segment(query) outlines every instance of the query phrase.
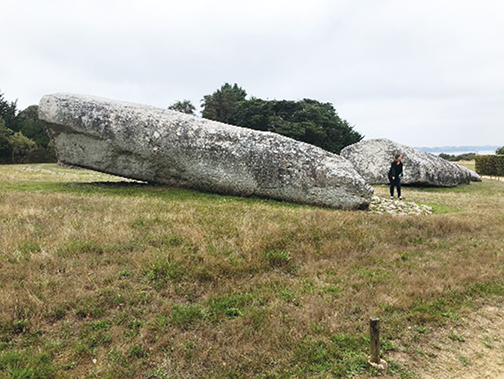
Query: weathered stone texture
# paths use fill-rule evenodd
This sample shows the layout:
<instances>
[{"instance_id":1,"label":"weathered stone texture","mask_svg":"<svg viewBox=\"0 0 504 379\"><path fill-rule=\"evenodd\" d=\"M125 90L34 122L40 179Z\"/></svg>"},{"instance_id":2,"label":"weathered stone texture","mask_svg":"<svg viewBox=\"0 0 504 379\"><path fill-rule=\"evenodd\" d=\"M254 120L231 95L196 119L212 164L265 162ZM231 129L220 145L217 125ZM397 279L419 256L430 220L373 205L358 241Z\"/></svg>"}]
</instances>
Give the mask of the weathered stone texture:
<instances>
[{"instance_id":1,"label":"weathered stone texture","mask_svg":"<svg viewBox=\"0 0 504 379\"><path fill-rule=\"evenodd\" d=\"M387 139L373 139L358 142L343 149L341 155L353 163L355 168L369 184L388 184L388 172L395 153L403 153L403 174L402 183L406 184L425 185L448 187L455 186L472 181L481 181L479 175L472 171L455 163L450 162L438 156L407 146L399 144Z\"/></svg>"},{"instance_id":2,"label":"weathered stone texture","mask_svg":"<svg viewBox=\"0 0 504 379\"><path fill-rule=\"evenodd\" d=\"M301 203L348 209L365 208L370 204L373 190L346 159L311 145L299 142L277 134L233 126L165 109L87 96L67 94L44 95L39 104L39 118L44 121L56 147L58 158L61 162L138 180L187 187L211 192L244 196L257 196Z\"/></svg>"},{"instance_id":3,"label":"weathered stone texture","mask_svg":"<svg viewBox=\"0 0 504 379\"><path fill-rule=\"evenodd\" d=\"M373 196L371 203L369 207L369 212L376 214L401 215L430 215L433 211L432 207L425 205L418 204L414 202L403 201L397 200L390 200Z\"/></svg>"}]
</instances>

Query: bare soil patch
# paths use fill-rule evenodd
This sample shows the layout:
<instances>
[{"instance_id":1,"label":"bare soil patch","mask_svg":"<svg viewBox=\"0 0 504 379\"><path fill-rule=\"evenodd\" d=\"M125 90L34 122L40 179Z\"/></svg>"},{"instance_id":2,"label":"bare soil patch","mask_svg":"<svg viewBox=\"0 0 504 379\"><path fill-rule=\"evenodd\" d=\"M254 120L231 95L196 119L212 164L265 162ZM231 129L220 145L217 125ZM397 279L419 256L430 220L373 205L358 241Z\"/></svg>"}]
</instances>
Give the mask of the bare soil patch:
<instances>
[{"instance_id":1,"label":"bare soil patch","mask_svg":"<svg viewBox=\"0 0 504 379\"><path fill-rule=\"evenodd\" d=\"M478 379L489 378L494 379L504 378L504 308L499 304L486 304L475 312L458 320L456 324L448 328L441 328L429 334L420 346L416 346L416 354L406 354L402 352L391 353L388 358L394 360L415 373L414 377L425 379L470 378Z\"/></svg>"}]
</instances>

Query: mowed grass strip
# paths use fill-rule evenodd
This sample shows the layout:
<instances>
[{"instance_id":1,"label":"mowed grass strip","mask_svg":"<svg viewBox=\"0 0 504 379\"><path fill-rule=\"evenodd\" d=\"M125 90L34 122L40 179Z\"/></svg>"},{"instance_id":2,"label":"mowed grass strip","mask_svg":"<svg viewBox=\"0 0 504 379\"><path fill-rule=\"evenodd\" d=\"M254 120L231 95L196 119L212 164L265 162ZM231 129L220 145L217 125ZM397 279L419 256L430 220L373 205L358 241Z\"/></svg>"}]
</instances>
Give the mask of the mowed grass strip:
<instances>
[{"instance_id":1,"label":"mowed grass strip","mask_svg":"<svg viewBox=\"0 0 504 379\"><path fill-rule=\"evenodd\" d=\"M420 337L411 341L411 330L423 331L446 328L484 301L494 301L504 294L503 264L504 248L504 183L490 181L446 189L404 187L405 199L435 206L433 216L392 216L318 208L258 199L246 199L125 181L108 175L50 165L0 165L0 363L0 371L10 377L122 377L129 378L208 377L334 377L369 376L376 373L367 366L369 316L382 318L382 350L385 357L394 350L425 360L418 352L428 333L414 332ZM408 367L392 361L390 374L400 377L414 375ZM385 197L388 188L378 186L375 193Z\"/></svg>"}]
</instances>

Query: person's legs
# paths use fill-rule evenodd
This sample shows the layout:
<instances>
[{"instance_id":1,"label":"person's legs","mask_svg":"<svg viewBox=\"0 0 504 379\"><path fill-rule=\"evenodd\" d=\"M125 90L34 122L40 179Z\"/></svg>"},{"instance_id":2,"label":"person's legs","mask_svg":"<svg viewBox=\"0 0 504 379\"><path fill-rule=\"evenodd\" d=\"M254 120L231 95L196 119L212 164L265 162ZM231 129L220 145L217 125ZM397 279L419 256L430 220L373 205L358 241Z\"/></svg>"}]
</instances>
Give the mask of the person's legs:
<instances>
[{"instance_id":1,"label":"person's legs","mask_svg":"<svg viewBox=\"0 0 504 379\"><path fill-rule=\"evenodd\" d=\"M396 183L397 191L399 199L402 199L401 192L401 180L400 178L396 178Z\"/></svg>"},{"instance_id":2,"label":"person's legs","mask_svg":"<svg viewBox=\"0 0 504 379\"><path fill-rule=\"evenodd\" d=\"M394 195L394 184L395 186L394 180L390 180L390 195L392 199Z\"/></svg>"}]
</instances>

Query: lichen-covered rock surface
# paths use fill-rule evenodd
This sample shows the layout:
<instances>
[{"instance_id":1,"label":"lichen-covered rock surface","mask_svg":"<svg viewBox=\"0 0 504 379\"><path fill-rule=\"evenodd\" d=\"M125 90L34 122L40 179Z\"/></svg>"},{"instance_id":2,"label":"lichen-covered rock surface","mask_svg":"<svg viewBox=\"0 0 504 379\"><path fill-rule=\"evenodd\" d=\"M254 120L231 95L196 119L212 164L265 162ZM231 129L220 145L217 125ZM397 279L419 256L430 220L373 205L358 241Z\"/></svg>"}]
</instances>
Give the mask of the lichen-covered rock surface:
<instances>
[{"instance_id":1,"label":"lichen-covered rock surface","mask_svg":"<svg viewBox=\"0 0 504 379\"><path fill-rule=\"evenodd\" d=\"M438 186L443 187L452 187L461 184L466 184L472 181L481 181L480 176L475 172L457 164L446 160L436 155L385 139L373 139L362 141L344 148L340 155L349 160L369 184L388 184L388 173L394 154L399 153L403 154L403 171L402 184Z\"/></svg>"},{"instance_id":2,"label":"lichen-covered rock surface","mask_svg":"<svg viewBox=\"0 0 504 379\"><path fill-rule=\"evenodd\" d=\"M39 118L44 122L55 144L59 160L64 163L143 181L187 187L211 192L244 196L256 196L307 204L347 209L367 208L371 200L373 190L346 159L313 146L277 134L233 126L165 109L89 96L68 94L53 94L42 97L39 106Z\"/></svg>"}]
</instances>

